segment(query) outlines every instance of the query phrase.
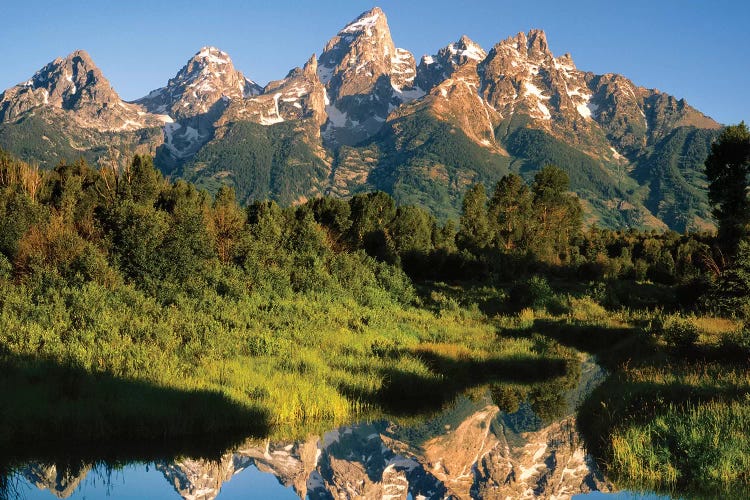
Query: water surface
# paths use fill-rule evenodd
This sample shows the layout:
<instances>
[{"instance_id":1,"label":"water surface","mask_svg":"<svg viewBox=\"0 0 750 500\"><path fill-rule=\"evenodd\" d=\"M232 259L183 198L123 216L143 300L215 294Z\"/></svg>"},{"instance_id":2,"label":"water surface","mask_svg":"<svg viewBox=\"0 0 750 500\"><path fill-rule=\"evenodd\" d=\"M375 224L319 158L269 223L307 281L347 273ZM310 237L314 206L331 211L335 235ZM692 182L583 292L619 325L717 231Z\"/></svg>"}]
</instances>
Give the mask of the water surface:
<instances>
[{"instance_id":1,"label":"water surface","mask_svg":"<svg viewBox=\"0 0 750 500\"><path fill-rule=\"evenodd\" d=\"M334 498L340 496L379 498L498 498L569 497L595 491L610 492L614 488L586 453L575 427L575 407L605 375L590 358L583 358L580 366L569 376L534 385L491 385L463 395L443 410L420 416L360 422L296 440L249 439L208 459L177 454L161 460L149 452L150 459L125 458L112 460L111 449L98 460L96 453L77 458L74 449L45 461L14 465L7 488L9 497L34 499L163 498L209 499L256 498ZM626 493L607 498L660 498Z\"/></svg>"}]
</instances>

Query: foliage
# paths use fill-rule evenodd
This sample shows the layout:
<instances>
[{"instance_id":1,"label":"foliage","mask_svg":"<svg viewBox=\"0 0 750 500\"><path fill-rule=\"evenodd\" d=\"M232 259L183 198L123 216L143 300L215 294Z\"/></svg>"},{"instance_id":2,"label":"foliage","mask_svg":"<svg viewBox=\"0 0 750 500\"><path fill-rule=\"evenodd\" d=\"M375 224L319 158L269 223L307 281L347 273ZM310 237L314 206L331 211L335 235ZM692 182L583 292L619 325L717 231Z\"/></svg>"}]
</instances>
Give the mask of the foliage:
<instances>
[{"instance_id":1,"label":"foliage","mask_svg":"<svg viewBox=\"0 0 750 500\"><path fill-rule=\"evenodd\" d=\"M722 268L712 235L603 230L596 227L582 232L578 199L568 193L568 174L550 165L538 171L530 187L518 175L501 178L489 199L480 183L468 190L458 231L451 221L441 224L424 209L400 204L385 192L361 193L348 200L318 198L290 207L265 198L241 207L232 188L222 187L213 198L186 181L166 182L147 157L136 157L127 167L94 169L81 161L40 172L0 154L0 381L11 396L0 442L12 442L12 428L56 433L71 421L50 416L61 407L79 425L71 426L82 439L94 418L96 429L87 437L128 436L128 420L142 426L142 414L163 394L174 404L156 417L178 420L176 432L192 432L201 425L220 430L223 422L207 417L211 403L227 407L229 427L251 414L278 430L288 426L332 425L370 416L434 410L469 388L504 382L522 385L493 390L498 403L521 412L529 402L540 415L553 416L565 401L544 390L568 385L576 349L593 353L612 374L585 402L579 415L590 450L620 478L645 479L662 488L707 477L717 485L746 484L746 454L731 451L747 444L737 433L747 425L747 327L732 319L696 317L701 291L710 288L718 312L739 315L746 304L750 245L740 240L731 266ZM690 433L689 426L705 424L729 443L710 452L710 432ZM59 396L26 406L23 395L48 391ZM194 400L202 402L195 419L179 409ZM148 395L141 403L127 396L134 386ZM122 413L118 421L105 418L109 411ZM14 423L13 414L28 420Z\"/></svg>"},{"instance_id":2,"label":"foliage","mask_svg":"<svg viewBox=\"0 0 750 500\"><path fill-rule=\"evenodd\" d=\"M700 337L700 330L689 320L678 318L673 318L663 326L663 331L662 335L667 344L683 349L693 347Z\"/></svg>"},{"instance_id":3,"label":"foliage","mask_svg":"<svg viewBox=\"0 0 750 500\"><path fill-rule=\"evenodd\" d=\"M268 126L247 122L238 122L227 126L222 134L202 148L189 163L183 166L180 172L185 179L196 182L198 186L216 193L222 184L230 183L235 189L240 200L245 204L255 200L273 199L284 204L290 203L309 193L311 186L325 179L329 170L303 137L304 131L299 130L293 123L287 122Z\"/></svg>"},{"instance_id":4,"label":"foliage","mask_svg":"<svg viewBox=\"0 0 750 500\"><path fill-rule=\"evenodd\" d=\"M740 241L748 236L750 223L750 201L748 194L750 167L750 132L743 122L738 125L725 128L716 143L712 144L710 154L705 162L706 174L709 184L709 200L714 208L713 212L719 227L718 242L729 255L734 254Z\"/></svg>"}]
</instances>

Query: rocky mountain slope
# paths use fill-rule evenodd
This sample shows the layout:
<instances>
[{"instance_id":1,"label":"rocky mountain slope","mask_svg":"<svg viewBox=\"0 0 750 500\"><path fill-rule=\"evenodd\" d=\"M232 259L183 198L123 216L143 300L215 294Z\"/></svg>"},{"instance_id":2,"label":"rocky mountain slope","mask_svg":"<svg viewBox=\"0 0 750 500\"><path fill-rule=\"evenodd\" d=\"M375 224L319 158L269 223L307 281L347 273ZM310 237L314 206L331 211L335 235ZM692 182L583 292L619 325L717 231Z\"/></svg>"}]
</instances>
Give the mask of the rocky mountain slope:
<instances>
[{"instance_id":1,"label":"rocky mountain slope","mask_svg":"<svg viewBox=\"0 0 750 500\"><path fill-rule=\"evenodd\" d=\"M79 51L49 64L29 80L0 94L0 146L25 159L50 165L82 155L94 163L119 152L152 152L165 173L188 178L213 191L222 183L234 184L242 201L269 197L289 204L323 194L345 197L364 190L383 189L401 202L425 205L441 218L456 217L465 188L476 181L491 185L511 170L529 179L537 169L551 162L568 171L573 189L582 198L590 222L616 227L628 226L702 230L711 225L701 164L721 126L681 100L653 89L644 89L619 74L598 75L578 69L570 55L553 56L544 31L534 30L509 37L487 51L465 36L418 62L408 50L395 47L385 13L376 7L353 20L325 44L321 54L262 88L235 69L230 57L215 47L201 48L165 86L132 103L123 102L85 52Z\"/></svg>"},{"instance_id":2,"label":"rocky mountain slope","mask_svg":"<svg viewBox=\"0 0 750 500\"><path fill-rule=\"evenodd\" d=\"M60 161L71 161L84 156L90 161L122 159L136 152L144 153L151 152L161 143L161 128L173 121L168 115L149 113L143 106L123 101L113 89L108 81L86 52L76 51L64 58L56 59L37 72L29 80L4 91L0 96L0 146L15 153L23 159L51 166Z\"/></svg>"}]
</instances>

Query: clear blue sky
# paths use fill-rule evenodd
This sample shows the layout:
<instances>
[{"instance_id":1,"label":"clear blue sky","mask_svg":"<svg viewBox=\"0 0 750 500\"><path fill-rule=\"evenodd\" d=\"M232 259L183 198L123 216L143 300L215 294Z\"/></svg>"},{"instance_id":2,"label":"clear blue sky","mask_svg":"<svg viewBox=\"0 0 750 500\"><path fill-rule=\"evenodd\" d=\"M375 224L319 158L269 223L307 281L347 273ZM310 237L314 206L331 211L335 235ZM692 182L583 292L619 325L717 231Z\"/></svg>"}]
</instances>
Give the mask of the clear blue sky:
<instances>
[{"instance_id":1,"label":"clear blue sky","mask_svg":"<svg viewBox=\"0 0 750 500\"><path fill-rule=\"evenodd\" d=\"M748 96L750 73L750 3L742 0L556 1L537 0L533 2L497 0L467 1L395 1L324 0L304 2L286 0L246 1L72 0L68 1L2 0L1 54L0 91L27 79L47 62L80 48L88 51L123 99L133 100L166 83L202 45L215 45L229 53L238 69L261 84L284 77L288 70L305 62L313 52L319 53L328 39L360 13L377 4L386 12L396 45L412 51L416 57L433 52L466 34L488 50L497 42L513 34L533 28L544 28L554 55L570 52L579 68L597 73L620 72L639 85L659 89L681 98L724 124L750 120L750 100Z\"/></svg>"}]
</instances>

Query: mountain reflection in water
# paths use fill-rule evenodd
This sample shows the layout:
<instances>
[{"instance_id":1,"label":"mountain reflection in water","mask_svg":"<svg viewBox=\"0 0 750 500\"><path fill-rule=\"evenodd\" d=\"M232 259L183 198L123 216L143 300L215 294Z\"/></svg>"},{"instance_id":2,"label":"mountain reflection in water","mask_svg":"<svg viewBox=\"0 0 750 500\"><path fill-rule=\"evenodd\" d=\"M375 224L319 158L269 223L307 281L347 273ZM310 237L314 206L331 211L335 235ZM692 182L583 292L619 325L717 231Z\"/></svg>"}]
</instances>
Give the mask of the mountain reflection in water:
<instances>
[{"instance_id":1,"label":"mountain reflection in water","mask_svg":"<svg viewBox=\"0 0 750 500\"><path fill-rule=\"evenodd\" d=\"M69 466L30 464L17 469L6 485L9 496L26 498L81 498L176 498L175 492L186 499L241 498L385 498L389 499L424 498L567 498L580 493L612 489L583 448L575 428L574 406L602 376L600 368L587 358L572 381L562 380L530 387L514 386L494 386L458 399L450 408L426 418L395 422L385 420L342 427L319 436L293 441L250 440L225 453L218 459L181 459L161 461Z\"/></svg>"}]
</instances>

